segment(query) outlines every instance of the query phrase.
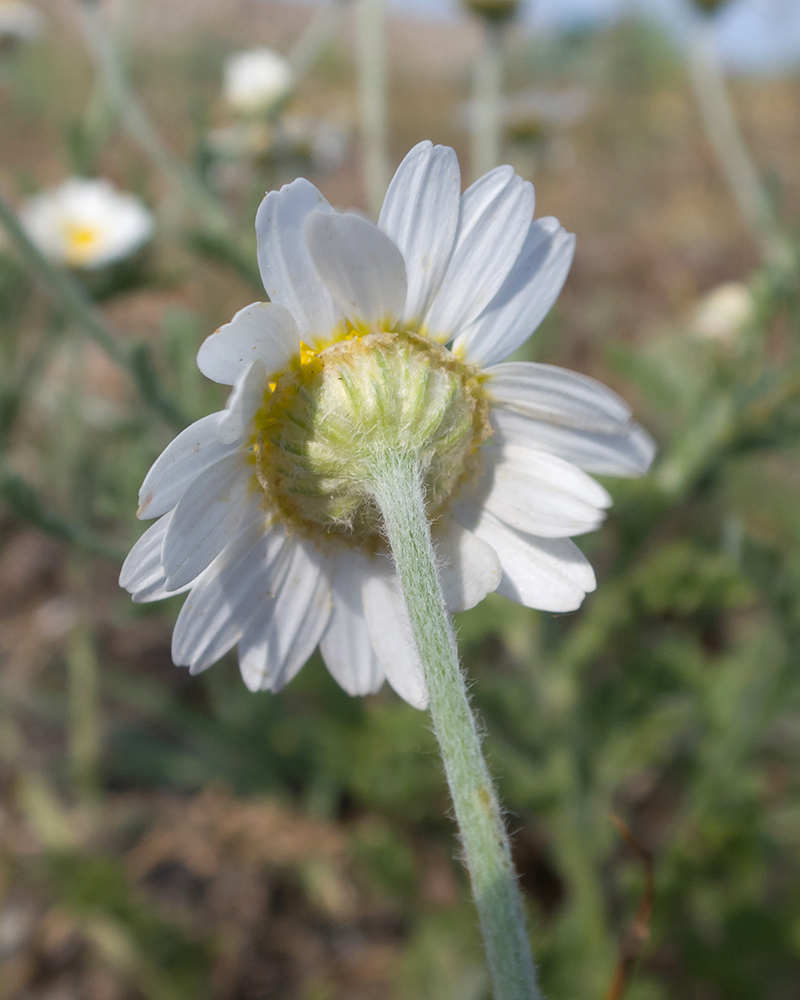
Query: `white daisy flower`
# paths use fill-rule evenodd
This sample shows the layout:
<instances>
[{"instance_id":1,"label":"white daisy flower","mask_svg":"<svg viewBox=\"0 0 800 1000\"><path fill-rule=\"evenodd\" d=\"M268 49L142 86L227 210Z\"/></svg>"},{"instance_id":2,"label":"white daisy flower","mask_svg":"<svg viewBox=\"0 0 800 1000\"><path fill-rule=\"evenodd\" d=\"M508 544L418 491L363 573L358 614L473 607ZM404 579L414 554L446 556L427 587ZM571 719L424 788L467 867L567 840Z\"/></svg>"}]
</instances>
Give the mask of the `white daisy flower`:
<instances>
[{"instance_id":1,"label":"white daisy flower","mask_svg":"<svg viewBox=\"0 0 800 1000\"><path fill-rule=\"evenodd\" d=\"M226 100L234 110L243 114L253 114L267 111L288 95L293 85L293 74L287 59L267 47L237 53L226 60L223 69L223 90Z\"/></svg>"},{"instance_id":2,"label":"white daisy flower","mask_svg":"<svg viewBox=\"0 0 800 1000\"><path fill-rule=\"evenodd\" d=\"M198 674L237 644L242 677L250 690L278 690L293 677L318 645L331 674L352 696L377 691L385 679L409 703L424 708L428 697L398 583L369 487L370 457L392 449L420 456L444 594L451 611L470 608L494 590L530 607L556 612L572 611L595 586L593 569L570 538L598 527L612 499L588 473L635 476L648 470L655 448L620 397L591 378L545 364L502 362L531 335L556 300L571 264L575 240L551 217L533 221L534 189L508 166L492 170L463 194L455 151L423 141L406 156L389 187L377 227L358 214L338 214L304 178L266 195L256 217L259 265L270 302L250 304L200 346L197 365L208 378L233 387L226 409L203 418L181 433L154 463L141 488L139 517L160 518L133 547L119 581L140 602L190 590L173 632L173 659Z\"/></svg>"},{"instance_id":3,"label":"white daisy flower","mask_svg":"<svg viewBox=\"0 0 800 1000\"><path fill-rule=\"evenodd\" d=\"M97 269L129 256L141 247L153 235L154 218L139 199L128 193L119 192L107 179L88 179L75 177L67 180L54 190L44 192L26 201L20 211L20 219L29 236L45 255L58 264L74 268Z\"/></svg>"}]
</instances>

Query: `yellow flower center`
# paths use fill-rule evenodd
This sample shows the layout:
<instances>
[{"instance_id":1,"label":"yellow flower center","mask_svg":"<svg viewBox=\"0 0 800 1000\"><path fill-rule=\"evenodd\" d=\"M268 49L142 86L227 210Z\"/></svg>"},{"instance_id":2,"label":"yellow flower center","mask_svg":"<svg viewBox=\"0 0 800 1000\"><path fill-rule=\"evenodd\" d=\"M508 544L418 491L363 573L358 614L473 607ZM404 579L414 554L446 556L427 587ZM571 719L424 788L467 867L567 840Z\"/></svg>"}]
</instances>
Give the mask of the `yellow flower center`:
<instances>
[{"instance_id":1,"label":"yellow flower center","mask_svg":"<svg viewBox=\"0 0 800 1000\"><path fill-rule=\"evenodd\" d=\"M70 222L66 222L63 227L65 246L65 255L67 264L71 266L84 266L91 262L96 253L98 243L101 235L97 227L93 227L85 224Z\"/></svg>"}]
</instances>

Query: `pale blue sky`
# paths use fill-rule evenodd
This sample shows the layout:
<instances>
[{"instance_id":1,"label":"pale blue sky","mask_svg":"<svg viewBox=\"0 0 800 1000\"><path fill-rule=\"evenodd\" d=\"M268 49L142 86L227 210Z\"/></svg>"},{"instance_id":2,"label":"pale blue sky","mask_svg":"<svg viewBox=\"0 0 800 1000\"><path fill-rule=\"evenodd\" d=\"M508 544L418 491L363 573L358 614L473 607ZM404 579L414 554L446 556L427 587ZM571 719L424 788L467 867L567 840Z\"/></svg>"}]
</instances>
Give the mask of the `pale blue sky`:
<instances>
[{"instance_id":1,"label":"pale blue sky","mask_svg":"<svg viewBox=\"0 0 800 1000\"><path fill-rule=\"evenodd\" d=\"M721 46L726 63L733 69L761 72L800 67L800 0L732 0L717 17ZM688 0L524 0L526 10L525 19L547 28L555 28L583 23L604 23L634 10L659 18L674 30L676 37L680 37L688 15ZM388 0L395 11L438 18L452 17L458 9L458 0Z\"/></svg>"}]
</instances>

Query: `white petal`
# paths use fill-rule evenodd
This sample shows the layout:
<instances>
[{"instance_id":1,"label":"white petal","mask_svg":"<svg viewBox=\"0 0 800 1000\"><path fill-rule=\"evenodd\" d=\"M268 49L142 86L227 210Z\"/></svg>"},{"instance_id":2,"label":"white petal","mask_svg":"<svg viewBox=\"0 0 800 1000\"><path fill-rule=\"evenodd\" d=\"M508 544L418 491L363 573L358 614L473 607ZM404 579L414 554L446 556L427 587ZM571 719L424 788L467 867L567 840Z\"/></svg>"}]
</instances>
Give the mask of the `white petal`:
<instances>
[{"instance_id":1,"label":"white petal","mask_svg":"<svg viewBox=\"0 0 800 1000\"><path fill-rule=\"evenodd\" d=\"M221 460L196 479L177 505L165 536L162 557L170 588L179 587L192 580L207 567L229 542L233 541L243 529L264 516L260 491L253 488L251 471L242 452L238 452Z\"/></svg>"},{"instance_id":2,"label":"white petal","mask_svg":"<svg viewBox=\"0 0 800 1000\"><path fill-rule=\"evenodd\" d=\"M272 529L258 523L242 533L202 575L194 586L180 613L173 632L172 654L175 664L189 666L191 674L197 674L211 665L235 645L253 618L269 615L273 597L288 568L289 545L284 530L278 526Z\"/></svg>"},{"instance_id":3,"label":"white petal","mask_svg":"<svg viewBox=\"0 0 800 1000\"><path fill-rule=\"evenodd\" d=\"M571 540L539 538L514 530L495 518L485 511L475 529L476 534L497 551L504 572L497 592L526 606L552 612L565 612L577 609L587 593L596 589L596 579L590 563Z\"/></svg>"},{"instance_id":4,"label":"white petal","mask_svg":"<svg viewBox=\"0 0 800 1000\"><path fill-rule=\"evenodd\" d=\"M592 531L602 523L605 508L611 505L611 498L601 486L578 468L555 456L529 448L509 444L484 448L485 473L473 494L459 499L454 506L459 523L471 528L484 508L506 523L524 532L543 537L566 537Z\"/></svg>"},{"instance_id":5,"label":"white petal","mask_svg":"<svg viewBox=\"0 0 800 1000\"><path fill-rule=\"evenodd\" d=\"M487 390L491 398L503 406L538 420L572 428L603 433L617 433L628 428L632 413L624 400L606 386L592 378L570 370L538 363L513 362L500 364L484 370L484 375L489 376Z\"/></svg>"},{"instance_id":6,"label":"white petal","mask_svg":"<svg viewBox=\"0 0 800 1000\"><path fill-rule=\"evenodd\" d=\"M320 651L331 674L345 691L352 696L365 695L379 690L385 678L385 672L372 645L365 621L362 598L363 581L373 572L372 559L365 555L350 551L344 551L335 557L331 582L332 612L330 621L320 644Z\"/></svg>"},{"instance_id":7,"label":"white petal","mask_svg":"<svg viewBox=\"0 0 800 1000\"><path fill-rule=\"evenodd\" d=\"M305 220L314 211L334 212L320 192L305 179L299 178L279 191L268 192L255 215L259 266L266 291L272 301L286 307L296 320L302 339L312 344L317 338L327 336L342 317L312 262L305 239Z\"/></svg>"},{"instance_id":8,"label":"white petal","mask_svg":"<svg viewBox=\"0 0 800 1000\"><path fill-rule=\"evenodd\" d=\"M232 453L236 449L229 443L220 441L218 436L219 426L224 414L217 412L202 418L181 432L167 447L155 462L146 476L139 493L138 517L146 519L160 516L175 506L195 479L208 468Z\"/></svg>"},{"instance_id":9,"label":"white petal","mask_svg":"<svg viewBox=\"0 0 800 1000\"><path fill-rule=\"evenodd\" d=\"M479 603L489 593L495 590L500 582L502 571L499 559L492 548L470 531L464 528L450 517L436 523L433 530L440 580L448 609L451 613L470 609Z\"/></svg>"},{"instance_id":10,"label":"white petal","mask_svg":"<svg viewBox=\"0 0 800 1000\"><path fill-rule=\"evenodd\" d=\"M504 283L487 308L459 336L453 346L453 350L473 363L485 366L497 363L510 355L529 338L550 310L561 291L574 257L575 237L564 230L555 218L546 217L531 224L521 251Z\"/></svg>"},{"instance_id":11,"label":"white petal","mask_svg":"<svg viewBox=\"0 0 800 1000\"><path fill-rule=\"evenodd\" d=\"M129 591L135 603L144 603L162 599L187 589L190 584L177 591L168 590L166 586L166 576L161 563L161 551L165 533L172 515L170 513L165 515L148 528L131 549L122 566L119 580L120 586Z\"/></svg>"},{"instance_id":12,"label":"white petal","mask_svg":"<svg viewBox=\"0 0 800 1000\"><path fill-rule=\"evenodd\" d=\"M329 214L317 212L309 216L305 225L306 238L313 263L339 309L354 323L377 324L385 320L398 320L402 313L407 293L405 266L401 252L388 236L367 220L355 214Z\"/></svg>"},{"instance_id":13,"label":"white petal","mask_svg":"<svg viewBox=\"0 0 800 1000\"><path fill-rule=\"evenodd\" d=\"M239 440L249 428L256 413L263 404L268 385L267 371L261 359L256 359L247 366L235 386L228 400L219 425L218 436L223 443L232 443Z\"/></svg>"},{"instance_id":14,"label":"white petal","mask_svg":"<svg viewBox=\"0 0 800 1000\"><path fill-rule=\"evenodd\" d=\"M406 156L398 168L389 187L381 210L378 226L399 248L405 261L408 287L403 319L412 326L425 315L441 284L454 246L460 213L461 176L457 156L452 148L436 145L427 140L416 145Z\"/></svg>"},{"instance_id":15,"label":"white petal","mask_svg":"<svg viewBox=\"0 0 800 1000\"><path fill-rule=\"evenodd\" d=\"M327 566L315 551L301 542L291 544L291 555L287 570L268 612L252 622L243 635L239 645L239 661L242 677L249 690L279 690L293 678L313 652L324 632L331 614L331 598Z\"/></svg>"},{"instance_id":16,"label":"white petal","mask_svg":"<svg viewBox=\"0 0 800 1000\"><path fill-rule=\"evenodd\" d=\"M234 386L252 361L261 359L269 376L286 366L291 358L299 352L300 335L295 320L287 310L277 304L260 302L251 304L237 312L232 320L206 339L198 350L197 363L200 371L211 380Z\"/></svg>"},{"instance_id":17,"label":"white petal","mask_svg":"<svg viewBox=\"0 0 800 1000\"><path fill-rule=\"evenodd\" d=\"M398 579L387 561L386 569L382 572L376 572L365 580L362 590L363 605L367 626L372 644L386 673L387 680L398 695L414 707L425 710L428 703L427 691L422 667L417 652L404 602L400 592Z\"/></svg>"},{"instance_id":18,"label":"white petal","mask_svg":"<svg viewBox=\"0 0 800 1000\"><path fill-rule=\"evenodd\" d=\"M492 408L490 415L491 423L497 434L497 441L531 447L552 453L588 472L603 475L634 477L646 474L656 453L656 445L648 433L638 424L631 422L618 433L601 433L579 430L533 419L499 405Z\"/></svg>"},{"instance_id":19,"label":"white petal","mask_svg":"<svg viewBox=\"0 0 800 1000\"><path fill-rule=\"evenodd\" d=\"M500 289L518 256L530 227L535 203L533 186L514 174L513 168L506 166L497 168L475 182L462 196L459 227L455 246L440 289L423 323L430 335L444 341L456 336L486 308Z\"/></svg>"}]
</instances>

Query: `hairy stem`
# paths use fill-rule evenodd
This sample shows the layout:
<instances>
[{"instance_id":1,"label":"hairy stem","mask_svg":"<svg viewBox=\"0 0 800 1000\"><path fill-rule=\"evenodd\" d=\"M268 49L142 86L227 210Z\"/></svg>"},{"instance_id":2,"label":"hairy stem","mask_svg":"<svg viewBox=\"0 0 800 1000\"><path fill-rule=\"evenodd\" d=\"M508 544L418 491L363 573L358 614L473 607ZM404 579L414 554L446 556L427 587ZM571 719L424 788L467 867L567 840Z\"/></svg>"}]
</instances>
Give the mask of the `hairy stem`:
<instances>
[{"instance_id":1,"label":"hairy stem","mask_svg":"<svg viewBox=\"0 0 800 1000\"><path fill-rule=\"evenodd\" d=\"M509 842L495 790L481 751L478 733L458 659L456 640L440 586L425 505L417 457L389 453L376 459L372 491L380 511L400 581L416 645L424 669L434 727L442 755L482 929L495 1000L538 1000L540 995L526 931L523 906L512 864Z\"/></svg>"}]
</instances>

